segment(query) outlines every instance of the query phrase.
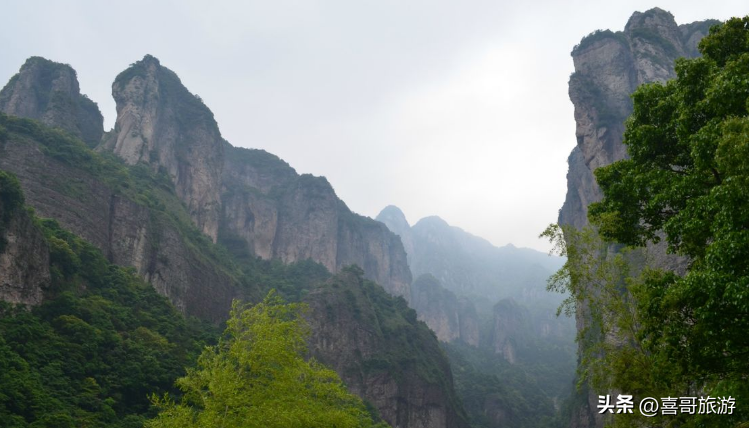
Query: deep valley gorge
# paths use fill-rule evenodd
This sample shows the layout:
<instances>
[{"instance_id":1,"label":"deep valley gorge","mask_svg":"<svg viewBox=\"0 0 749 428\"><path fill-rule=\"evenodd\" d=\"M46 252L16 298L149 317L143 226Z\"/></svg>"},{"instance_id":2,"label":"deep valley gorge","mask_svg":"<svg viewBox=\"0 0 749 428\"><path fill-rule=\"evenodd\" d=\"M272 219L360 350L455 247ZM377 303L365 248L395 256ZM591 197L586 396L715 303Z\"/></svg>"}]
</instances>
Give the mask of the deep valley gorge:
<instances>
[{"instance_id":1,"label":"deep valley gorge","mask_svg":"<svg viewBox=\"0 0 749 428\"><path fill-rule=\"evenodd\" d=\"M117 110L110 130L96 101L83 94L75 66L31 55L0 91L0 427L324 427L460 428L742 427L748 422L749 385L744 357L747 298L746 177L749 105L749 18L679 24L670 12L656 8L632 14L622 31L601 30L588 34L571 51L574 68L567 90L574 109L576 146L569 155L566 200L543 236L555 244L551 254L510 244L498 246L433 214L412 223L407 210L388 204L374 219L352 211L325 177L299 172L285 160L246 141L226 141L213 112L162 59L148 53L115 76L110 90ZM738 401L731 415L633 417L600 411L602 395L649 396L730 396ZM704 308L718 308L716 325ZM736 331L718 328L723 316ZM718 283L730 285L705 298ZM716 197L694 208L692 201Z\"/></svg>"}]
</instances>

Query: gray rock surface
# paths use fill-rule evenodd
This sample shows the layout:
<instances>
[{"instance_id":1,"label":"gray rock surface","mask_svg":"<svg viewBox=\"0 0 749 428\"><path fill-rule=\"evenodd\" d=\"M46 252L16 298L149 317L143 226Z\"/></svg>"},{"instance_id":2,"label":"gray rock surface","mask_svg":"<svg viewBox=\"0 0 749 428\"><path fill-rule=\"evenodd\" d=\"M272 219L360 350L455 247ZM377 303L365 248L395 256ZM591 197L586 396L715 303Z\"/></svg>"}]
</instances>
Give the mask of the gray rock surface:
<instances>
[{"instance_id":1,"label":"gray rock surface","mask_svg":"<svg viewBox=\"0 0 749 428\"><path fill-rule=\"evenodd\" d=\"M479 347L479 320L474 305L468 300L464 298L459 298L452 292L444 288L435 277L429 274L423 274L414 281L411 287L411 305L417 313L419 319L425 322L436 335L440 341L449 342L460 340L474 347Z\"/></svg>"},{"instance_id":2,"label":"gray rock surface","mask_svg":"<svg viewBox=\"0 0 749 428\"><path fill-rule=\"evenodd\" d=\"M117 116L115 127L100 150L110 150L119 156L129 165L144 163L152 167L154 171L164 171L174 184L177 194L185 204L194 222L202 232L216 241L221 204L220 198L221 178L224 159L224 143L212 113L197 96L190 93L183 85L175 73L160 64L159 60L148 55L118 75L112 87L112 93L116 102Z\"/></svg>"},{"instance_id":3,"label":"gray rock surface","mask_svg":"<svg viewBox=\"0 0 749 428\"><path fill-rule=\"evenodd\" d=\"M587 204L598 201L603 197L592 173L595 169L626 158L626 147L622 142L626 119L632 112L631 93L642 83L663 82L675 77L674 60L680 57L694 57L699 55L697 44L717 21L711 20L682 25L677 25L672 14L663 10L656 8L643 12L635 12L629 20L623 32L600 31L587 36L572 51L575 70L569 80L569 94L575 108L577 145L570 154L567 181L568 188L565 202L559 213L559 223L581 228L587 225ZM602 427L605 422L596 410L597 395L590 390L585 398L586 404L575 409L571 422L573 428ZM663 243L647 248L653 265L681 272L685 269L686 260L667 255ZM585 327L587 309L583 303L576 316L578 331Z\"/></svg>"},{"instance_id":4,"label":"gray rock surface","mask_svg":"<svg viewBox=\"0 0 749 428\"><path fill-rule=\"evenodd\" d=\"M131 266L184 313L217 322L225 319L233 297L237 296L236 281L201 255L185 241L179 229L160 214L141 204L134 202L110 187L84 169L60 161L46 155L41 145L31 141L15 139L12 135L0 149L0 169L14 173L21 183L28 204L34 208L39 216L56 219L63 226L95 245L114 263L125 266Z\"/></svg>"},{"instance_id":5,"label":"gray rock surface","mask_svg":"<svg viewBox=\"0 0 749 428\"><path fill-rule=\"evenodd\" d=\"M5 190L0 186L0 301L31 306L41 303L45 293L49 288L51 280L49 266L49 249L46 241L42 233L34 224L32 218L25 210L23 206L10 206L4 205L2 195Z\"/></svg>"},{"instance_id":6,"label":"gray rock surface","mask_svg":"<svg viewBox=\"0 0 749 428\"><path fill-rule=\"evenodd\" d=\"M405 252L399 238L379 222L353 213L336 195L332 187L324 177L315 177L308 174L298 175L294 169L278 158L264 151L232 147L227 144L223 181L222 236L228 238L239 237L246 244L248 251L264 259L276 258L288 263L308 259L321 263L333 273L346 266L356 264L364 269L365 277L379 284L393 295L410 299L411 274Z\"/></svg>"},{"instance_id":7,"label":"gray rock surface","mask_svg":"<svg viewBox=\"0 0 749 428\"><path fill-rule=\"evenodd\" d=\"M96 104L81 93L76 73L69 65L56 63L40 57L31 57L23 65L19 71L0 92L0 111L12 115L39 120L46 125L62 129L83 140L91 147L100 143L103 133L103 118Z\"/></svg>"}]
</instances>

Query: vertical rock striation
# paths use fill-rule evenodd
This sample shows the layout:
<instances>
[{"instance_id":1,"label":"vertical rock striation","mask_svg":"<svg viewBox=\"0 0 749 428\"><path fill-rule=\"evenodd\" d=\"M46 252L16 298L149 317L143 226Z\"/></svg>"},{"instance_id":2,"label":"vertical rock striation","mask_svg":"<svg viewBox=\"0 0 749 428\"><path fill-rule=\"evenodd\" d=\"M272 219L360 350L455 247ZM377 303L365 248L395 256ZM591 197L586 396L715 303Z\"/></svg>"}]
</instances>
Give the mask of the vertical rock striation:
<instances>
[{"instance_id":1,"label":"vertical rock striation","mask_svg":"<svg viewBox=\"0 0 749 428\"><path fill-rule=\"evenodd\" d=\"M51 282L49 267L49 250L45 239L41 231L35 226L31 216L24 209L24 203L20 186L14 177L0 170L0 301L31 306L41 303L43 297Z\"/></svg>"},{"instance_id":2,"label":"vertical rock striation","mask_svg":"<svg viewBox=\"0 0 749 428\"><path fill-rule=\"evenodd\" d=\"M411 274L401 240L380 223L353 213L336 195L332 187L324 177L315 177L308 174L300 175L284 161L264 151L233 147L227 144L223 180L221 239L232 246L241 246L243 251L265 259L277 258L287 263L308 259L321 263L332 272L337 272L345 266L356 264L364 269L365 277L379 284L392 295L410 299Z\"/></svg>"},{"instance_id":3,"label":"vertical rock striation","mask_svg":"<svg viewBox=\"0 0 749 428\"><path fill-rule=\"evenodd\" d=\"M500 300L494 307L493 314L492 343L495 354L500 355L511 364L515 364L517 361L518 342L527 336L530 336L530 316L525 308L521 307L511 298Z\"/></svg>"},{"instance_id":4,"label":"vertical rock striation","mask_svg":"<svg viewBox=\"0 0 749 428\"><path fill-rule=\"evenodd\" d=\"M51 218L97 247L114 263L124 266L131 266L161 294L167 296L178 309L186 314L217 322L225 319L233 298L238 296L236 281L212 260L186 241L183 230L167 214L148 206L144 201L135 201L94 174L84 165L62 161L46 154L45 146L36 141L34 135L17 135L11 132L6 142L0 146L0 169L12 172L18 177L29 205L42 217ZM172 193L170 203L180 204ZM166 191L162 197L169 197Z\"/></svg>"},{"instance_id":5,"label":"vertical rock striation","mask_svg":"<svg viewBox=\"0 0 749 428\"><path fill-rule=\"evenodd\" d=\"M602 196L592 173L596 168L607 165L626 157L626 148L622 143L625 119L632 113L631 93L642 83L663 82L675 77L674 60L680 57L693 57L698 54L696 47L699 40L706 35L709 27L718 22L710 20L678 26L670 13L656 8L643 13L635 12L628 22L623 32L599 31L587 36L573 49L572 54L575 70L569 80L569 94L575 108L577 145L569 157L568 187L567 196L559 216L559 223L581 227L587 224L587 204L600 200Z\"/></svg>"},{"instance_id":6,"label":"vertical rock striation","mask_svg":"<svg viewBox=\"0 0 749 428\"><path fill-rule=\"evenodd\" d=\"M76 73L69 65L57 63L40 57L31 57L23 65L18 73L14 75L0 93L0 111L11 115L39 120L47 126L60 128L85 141L89 147L94 147L101 141L103 133L103 118L96 104L87 97L81 94Z\"/></svg>"},{"instance_id":7,"label":"vertical rock striation","mask_svg":"<svg viewBox=\"0 0 749 428\"><path fill-rule=\"evenodd\" d=\"M218 234L220 207L220 195L224 145L216 122L211 111L205 106L198 96L192 94L184 87L176 74L160 64L157 58L147 55L142 60L135 63L118 75L112 87L112 93L116 102L117 116L115 128L101 149L112 151L130 165L145 163L155 171L164 171L174 184L177 194L186 205L193 221L202 232L216 241Z\"/></svg>"},{"instance_id":8,"label":"vertical rock striation","mask_svg":"<svg viewBox=\"0 0 749 428\"><path fill-rule=\"evenodd\" d=\"M479 320L474 306L468 299L456 297L454 293L442 287L438 280L430 274L423 274L416 279L411 287L411 305L417 313L419 320L424 321L442 342L451 342L459 340L473 347L479 347Z\"/></svg>"}]
</instances>

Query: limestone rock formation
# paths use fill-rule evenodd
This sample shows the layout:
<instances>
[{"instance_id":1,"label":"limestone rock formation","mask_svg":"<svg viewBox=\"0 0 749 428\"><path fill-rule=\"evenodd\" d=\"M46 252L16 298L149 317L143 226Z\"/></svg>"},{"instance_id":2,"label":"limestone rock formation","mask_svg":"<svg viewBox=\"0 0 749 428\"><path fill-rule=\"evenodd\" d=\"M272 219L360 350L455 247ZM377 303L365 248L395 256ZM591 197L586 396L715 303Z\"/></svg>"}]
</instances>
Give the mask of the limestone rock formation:
<instances>
[{"instance_id":1,"label":"limestone rock formation","mask_svg":"<svg viewBox=\"0 0 749 428\"><path fill-rule=\"evenodd\" d=\"M18 73L14 75L0 93L0 111L11 115L39 120L46 125L62 129L83 140L91 147L100 143L103 133L103 118L96 104L87 97L81 94L76 73L69 65L57 63L40 57L31 57L23 65Z\"/></svg>"},{"instance_id":2,"label":"limestone rock formation","mask_svg":"<svg viewBox=\"0 0 749 428\"><path fill-rule=\"evenodd\" d=\"M324 177L315 177L308 174L300 175L284 161L264 151L233 147L227 144L223 180L221 240L244 246L247 252L265 259L276 258L288 263L308 259L321 263L333 273L348 265L355 264L363 268L366 278L376 282L393 295L410 299L411 274L401 240L380 223L353 213L336 195L332 187Z\"/></svg>"},{"instance_id":3,"label":"limestone rock formation","mask_svg":"<svg viewBox=\"0 0 749 428\"><path fill-rule=\"evenodd\" d=\"M508 363L515 364L517 361L518 342L529 335L531 329L529 324L530 318L527 310L519 305L512 298L500 300L494 307L493 329L492 332L492 343L495 353L502 356Z\"/></svg>"},{"instance_id":4,"label":"limestone rock formation","mask_svg":"<svg viewBox=\"0 0 749 428\"><path fill-rule=\"evenodd\" d=\"M142 60L135 63L118 75L112 87L112 93L116 102L117 116L115 128L101 149L113 151L128 164L146 163L155 171L164 171L172 181L178 195L186 205L194 223L215 242L217 238L220 208L220 193L224 143L213 115L196 94L192 94L184 87L176 74L160 64L159 60L147 54Z\"/></svg>"},{"instance_id":5,"label":"limestone rock formation","mask_svg":"<svg viewBox=\"0 0 749 428\"><path fill-rule=\"evenodd\" d=\"M559 221L563 224L572 224L579 227L587 224L587 204L600 200L602 196L591 171L626 157L626 148L622 143L625 120L633 110L630 95L641 84L651 82L663 82L676 76L673 67L675 58L697 56L696 45L716 21L711 20L678 26L670 13L656 8L643 13L637 12L632 15L623 32L599 31L587 36L572 51L575 70L569 81L569 94L575 108L577 145L570 156L569 163L567 198L560 212Z\"/></svg>"},{"instance_id":6,"label":"limestone rock formation","mask_svg":"<svg viewBox=\"0 0 749 428\"><path fill-rule=\"evenodd\" d=\"M411 275L401 240L379 222L351 213L324 178L298 174L283 161L263 151L233 148L221 138L210 111L183 87L175 75L148 56L118 76L113 87L118 109L117 126L97 149L116 152L127 164L96 154L77 139L52 131L34 121L0 114L0 170L13 172L18 178L28 203L40 216L56 219L62 226L96 246L115 264L130 266L185 314L216 322L226 319L233 297L257 302L256 287L234 265L241 257L227 261L221 249L214 246L204 234L232 249L245 249L247 256L291 262L311 259L340 274L329 283L308 293L313 331L312 353L338 370L351 389L374 404L386 420L399 427L467 427L465 414L454 390L449 365L434 336L407 305L410 294ZM0 299L37 305L50 278L44 258L44 238L27 233L31 223L12 219L0 229L4 244L0 257ZM8 210L0 204L0 217Z\"/></svg>"},{"instance_id":7,"label":"limestone rock formation","mask_svg":"<svg viewBox=\"0 0 749 428\"><path fill-rule=\"evenodd\" d=\"M24 209L20 188L10 176L0 171L0 301L31 306L41 303L43 297L51 282L49 267L49 250L45 239L41 231L35 226L31 217Z\"/></svg>"},{"instance_id":8,"label":"limestone rock formation","mask_svg":"<svg viewBox=\"0 0 749 428\"><path fill-rule=\"evenodd\" d=\"M663 82L675 77L674 61L677 57L698 57L697 43L717 21L709 20L678 26L671 13L655 8L644 12L634 12L623 32L598 31L584 38L572 51L575 70L569 81L569 94L575 108L577 145L569 156L568 188L565 202L559 213L559 223L572 225L578 228L587 226L587 205L600 200L602 195L593 175L595 169L626 158L626 147L622 144L625 120L632 111L631 93L642 83ZM576 409L573 415L573 427L603 427L604 421L596 411L596 396L590 392L584 405ZM677 271L683 271L686 261L666 254L664 244L649 249L656 265ZM583 304L577 314L578 330L585 325L586 308Z\"/></svg>"},{"instance_id":9,"label":"limestone rock formation","mask_svg":"<svg viewBox=\"0 0 749 428\"><path fill-rule=\"evenodd\" d=\"M411 286L411 305L418 314L418 318L426 323L435 333L439 340L445 342L452 342L456 340L460 340L474 347L479 347L479 320L474 305L468 300L464 298L459 298L452 292L443 288L437 279L428 273L418 277Z\"/></svg>"},{"instance_id":10,"label":"limestone rock formation","mask_svg":"<svg viewBox=\"0 0 749 428\"><path fill-rule=\"evenodd\" d=\"M233 297L238 297L237 284L233 278L186 241L183 230L158 208L152 208L144 201L135 201L96 174L85 164L67 161L50 156L33 134L18 134L10 132L7 141L0 146L0 169L12 172L19 178L28 205L34 208L39 216L57 220L64 227L82 237L97 247L114 263L125 266L133 266L137 272L184 313L217 322L225 319ZM172 193L173 203L180 204ZM168 199L169 193L165 192L163 197Z\"/></svg>"}]
</instances>

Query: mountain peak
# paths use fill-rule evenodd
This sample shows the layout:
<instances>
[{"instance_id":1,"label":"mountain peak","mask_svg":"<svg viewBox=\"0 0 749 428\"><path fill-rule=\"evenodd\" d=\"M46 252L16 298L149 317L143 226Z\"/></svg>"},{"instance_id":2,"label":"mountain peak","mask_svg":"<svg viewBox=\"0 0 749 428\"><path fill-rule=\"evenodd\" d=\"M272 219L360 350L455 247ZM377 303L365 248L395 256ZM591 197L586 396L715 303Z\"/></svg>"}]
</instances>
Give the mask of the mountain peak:
<instances>
[{"instance_id":1,"label":"mountain peak","mask_svg":"<svg viewBox=\"0 0 749 428\"><path fill-rule=\"evenodd\" d=\"M159 59L154 56L150 54L146 54L140 62L144 63L145 64L150 64L161 65Z\"/></svg>"},{"instance_id":2,"label":"mountain peak","mask_svg":"<svg viewBox=\"0 0 749 428\"><path fill-rule=\"evenodd\" d=\"M628 21L625 27L625 31L630 31L635 28L642 28L644 27L651 28L657 31L662 31L657 27L674 28L678 28L673 15L669 12L656 7L643 12L634 12Z\"/></svg>"},{"instance_id":3,"label":"mountain peak","mask_svg":"<svg viewBox=\"0 0 749 428\"><path fill-rule=\"evenodd\" d=\"M380 211L375 220L381 221L387 225L390 221L391 222L400 226L410 227L405 215L400 208L394 205L388 205Z\"/></svg>"},{"instance_id":4,"label":"mountain peak","mask_svg":"<svg viewBox=\"0 0 749 428\"><path fill-rule=\"evenodd\" d=\"M38 120L48 126L60 128L83 140L92 147L100 142L103 132L103 118L96 104L81 93L76 71L69 65L55 62L38 56L28 58L17 73L0 92L0 110L6 114Z\"/></svg>"},{"instance_id":5,"label":"mountain peak","mask_svg":"<svg viewBox=\"0 0 749 428\"><path fill-rule=\"evenodd\" d=\"M414 226L415 227L420 226L447 228L451 227L445 220L440 217L435 215L436 216L431 216L425 217L418 221Z\"/></svg>"},{"instance_id":6,"label":"mountain peak","mask_svg":"<svg viewBox=\"0 0 749 428\"><path fill-rule=\"evenodd\" d=\"M145 163L155 170L163 168L171 178L178 196L185 202L196 225L215 241L217 237L221 187L220 183L224 161L224 142L213 114L203 102L183 85L176 73L161 65L160 61L152 55L145 55L142 60L135 62L117 76L112 86L112 93L116 103L117 117L114 131L101 149L112 151L130 165Z\"/></svg>"}]
</instances>

